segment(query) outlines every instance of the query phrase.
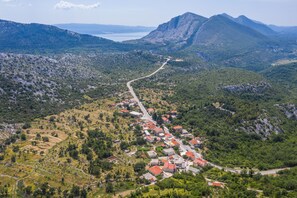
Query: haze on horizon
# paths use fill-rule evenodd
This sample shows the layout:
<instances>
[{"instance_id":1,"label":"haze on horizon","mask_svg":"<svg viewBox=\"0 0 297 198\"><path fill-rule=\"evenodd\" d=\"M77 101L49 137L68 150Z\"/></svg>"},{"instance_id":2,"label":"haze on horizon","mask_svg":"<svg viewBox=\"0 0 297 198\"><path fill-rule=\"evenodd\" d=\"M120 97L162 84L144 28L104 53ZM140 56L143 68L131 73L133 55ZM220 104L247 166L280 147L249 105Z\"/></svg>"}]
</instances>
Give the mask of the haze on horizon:
<instances>
[{"instance_id":1,"label":"haze on horizon","mask_svg":"<svg viewBox=\"0 0 297 198\"><path fill-rule=\"evenodd\" d=\"M216 0L152 0L148 1L130 0L41 0L0 0L0 19L9 20L26 23L41 23L48 24L71 23L115 24L118 25L131 25L156 26L167 21L173 17L188 12L192 12L207 17L218 14L226 13L234 17L241 15L245 15L255 20L268 24L272 24L282 26L297 26L297 11L296 13L297 4L297 0L220 0L220 3Z\"/></svg>"}]
</instances>

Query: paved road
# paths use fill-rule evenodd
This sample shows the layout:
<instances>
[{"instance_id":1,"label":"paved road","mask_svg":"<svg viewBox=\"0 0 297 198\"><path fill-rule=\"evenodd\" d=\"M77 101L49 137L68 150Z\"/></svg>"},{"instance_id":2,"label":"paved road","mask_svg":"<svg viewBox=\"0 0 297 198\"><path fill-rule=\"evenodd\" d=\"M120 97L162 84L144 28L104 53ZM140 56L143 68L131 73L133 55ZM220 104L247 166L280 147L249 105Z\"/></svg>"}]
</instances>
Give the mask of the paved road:
<instances>
[{"instance_id":1,"label":"paved road","mask_svg":"<svg viewBox=\"0 0 297 198\"><path fill-rule=\"evenodd\" d=\"M149 114L144 106L140 101L136 94L135 93L131 84L132 83L136 81L151 77L152 76L154 75L164 68L164 67L168 62L170 59L168 58L162 65L162 66L152 73L146 76L141 77L130 81L127 83L127 88L128 86L129 91L140 108L143 114L143 119L154 122L155 124L155 122ZM213 163L209 162L209 165L219 169L222 170L233 173L240 174L241 170L240 169L236 169L220 166ZM258 174L265 175L272 175L277 174L277 172L282 170L291 169L289 168L281 168L279 169L274 169L263 171L259 171L255 172L255 174L260 173ZM180 148L184 151L190 151L194 153L196 157L198 156L200 157L201 155L193 149L183 144L181 140L175 137L175 138L180 145ZM168 129L169 128L164 127L164 129L166 133L170 133Z\"/></svg>"},{"instance_id":2,"label":"paved road","mask_svg":"<svg viewBox=\"0 0 297 198\"><path fill-rule=\"evenodd\" d=\"M140 108L143 114L143 119L154 122L155 124L155 122L149 114L143 104L142 104L137 96L134 91L132 85L131 87L131 83L135 82L136 81L151 77L152 76L154 75L164 68L164 67L168 62L170 59L168 58L162 65L162 66L152 73L146 76L141 77L130 81L127 83L127 88L128 86L129 91L133 97L134 99L138 104L138 105Z\"/></svg>"}]
</instances>

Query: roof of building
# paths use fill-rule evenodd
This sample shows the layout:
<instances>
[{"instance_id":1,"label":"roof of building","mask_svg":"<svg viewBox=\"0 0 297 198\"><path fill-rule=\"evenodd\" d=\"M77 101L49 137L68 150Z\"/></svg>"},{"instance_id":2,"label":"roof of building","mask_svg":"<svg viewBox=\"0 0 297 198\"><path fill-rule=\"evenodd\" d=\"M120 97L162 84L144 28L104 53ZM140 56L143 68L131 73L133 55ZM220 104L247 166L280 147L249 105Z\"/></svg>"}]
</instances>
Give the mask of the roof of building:
<instances>
[{"instance_id":1,"label":"roof of building","mask_svg":"<svg viewBox=\"0 0 297 198\"><path fill-rule=\"evenodd\" d=\"M174 139L171 140L171 141L174 146L179 146L180 144Z\"/></svg>"},{"instance_id":2,"label":"roof of building","mask_svg":"<svg viewBox=\"0 0 297 198\"><path fill-rule=\"evenodd\" d=\"M154 166L148 169L150 173L154 175L154 176L158 176L159 175L163 172L161 168L158 166Z\"/></svg>"},{"instance_id":3,"label":"roof of building","mask_svg":"<svg viewBox=\"0 0 297 198\"><path fill-rule=\"evenodd\" d=\"M206 165L207 163L207 161L201 158L196 158L194 161L194 163L201 165Z\"/></svg>"},{"instance_id":4,"label":"roof of building","mask_svg":"<svg viewBox=\"0 0 297 198\"><path fill-rule=\"evenodd\" d=\"M200 172L200 170L190 166L188 169L190 171L196 174Z\"/></svg>"},{"instance_id":5,"label":"roof of building","mask_svg":"<svg viewBox=\"0 0 297 198\"><path fill-rule=\"evenodd\" d=\"M139 116L140 116L143 114L135 111L133 111L129 113L132 115Z\"/></svg>"},{"instance_id":6,"label":"roof of building","mask_svg":"<svg viewBox=\"0 0 297 198\"><path fill-rule=\"evenodd\" d=\"M169 119L166 117L162 117L162 120L165 122L169 122Z\"/></svg>"},{"instance_id":7,"label":"roof of building","mask_svg":"<svg viewBox=\"0 0 297 198\"><path fill-rule=\"evenodd\" d=\"M176 165L174 164L168 163L170 162L165 162L163 168L164 169L175 170L176 169Z\"/></svg>"},{"instance_id":8,"label":"roof of building","mask_svg":"<svg viewBox=\"0 0 297 198\"><path fill-rule=\"evenodd\" d=\"M221 187L223 186L223 183L215 181L216 182L212 182L212 186Z\"/></svg>"},{"instance_id":9,"label":"roof of building","mask_svg":"<svg viewBox=\"0 0 297 198\"><path fill-rule=\"evenodd\" d=\"M154 151L147 151L148 155L156 155L158 154Z\"/></svg>"},{"instance_id":10,"label":"roof of building","mask_svg":"<svg viewBox=\"0 0 297 198\"><path fill-rule=\"evenodd\" d=\"M163 133L164 132L162 128L158 127L156 127L153 129L155 133Z\"/></svg>"},{"instance_id":11,"label":"roof of building","mask_svg":"<svg viewBox=\"0 0 297 198\"><path fill-rule=\"evenodd\" d=\"M174 149L172 148L166 148L168 149L163 149L163 152L169 153L173 153L171 152L175 153Z\"/></svg>"},{"instance_id":12,"label":"roof of building","mask_svg":"<svg viewBox=\"0 0 297 198\"><path fill-rule=\"evenodd\" d=\"M194 139L193 139L189 141L190 144L195 145L199 144L198 140Z\"/></svg>"},{"instance_id":13,"label":"roof of building","mask_svg":"<svg viewBox=\"0 0 297 198\"><path fill-rule=\"evenodd\" d=\"M147 136L146 139L151 141L152 140L154 139L150 136Z\"/></svg>"},{"instance_id":14,"label":"roof of building","mask_svg":"<svg viewBox=\"0 0 297 198\"><path fill-rule=\"evenodd\" d=\"M150 173L147 173L142 176L147 180L151 181L155 181L158 179Z\"/></svg>"},{"instance_id":15,"label":"roof of building","mask_svg":"<svg viewBox=\"0 0 297 198\"><path fill-rule=\"evenodd\" d=\"M147 111L150 112L154 112L155 111L154 108L148 108Z\"/></svg>"},{"instance_id":16,"label":"roof of building","mask_svg":"<svg viewBox=\"0 0 297 198\"><path fill-rule=\"evenodd\" d=\"M177 125L179 126L174 126L173 129L175 130L182 129L182 126Z\"/></svg>"},{"instance_id":17,"label":"roof of building","mask_svg":"<svg viewBox=\"0 0 297 198\"><path fill-rule=\"evenodd\" d=\"M193 161L195 158L195 156L193 152L189 151L187 151L186 154L186 156L192 159Z\"/></svg>"}]
</instances>

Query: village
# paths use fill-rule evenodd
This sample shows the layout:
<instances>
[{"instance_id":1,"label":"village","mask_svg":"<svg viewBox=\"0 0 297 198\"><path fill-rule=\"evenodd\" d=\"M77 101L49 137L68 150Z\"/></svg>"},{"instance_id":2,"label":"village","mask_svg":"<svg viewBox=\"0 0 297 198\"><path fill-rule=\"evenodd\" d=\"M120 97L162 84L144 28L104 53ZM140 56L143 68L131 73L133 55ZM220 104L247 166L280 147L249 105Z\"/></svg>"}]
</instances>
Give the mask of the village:
<instances>
[{"instance_id":1,"label":"village","mask_svg":"<svg viewBox=\"0 0 297 198\"><path fill-rule=\"evenodd\" d=\"M161 116L162 121L157 123L155 119L156 111L154 108L148 108L147 111L151 118L151 119L144 118L142 113L137 112L138 102L133 99L125 99L125 100L114 105L114 106L118 108L119 112L122 116L128 116L132 117L136 120L135 124L141 126L142 130L142 136L147 143L153 148L145 153L150 160L146 167L146 173L141 176L141 178L146 180L148 184L153 184L159 180L171 177L178 172L190 172L195 175L199 173L203 167L209 166L209 162L204 159L201 153L201 148L202 150L204 140L200 137L195 137L180 125L172 126L172 122L178 115L178 111L173 110ZM215 181L209 181L207 185L219 187L224 187L223 183Z\"/></svg>"}]
</instances>

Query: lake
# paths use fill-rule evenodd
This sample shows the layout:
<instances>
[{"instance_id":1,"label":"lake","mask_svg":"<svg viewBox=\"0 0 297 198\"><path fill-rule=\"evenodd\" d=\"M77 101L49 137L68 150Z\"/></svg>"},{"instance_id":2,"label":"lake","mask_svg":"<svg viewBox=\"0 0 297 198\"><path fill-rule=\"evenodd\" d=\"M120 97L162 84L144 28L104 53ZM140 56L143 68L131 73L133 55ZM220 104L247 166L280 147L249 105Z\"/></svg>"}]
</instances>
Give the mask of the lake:
<instances>
[{"instance_id":1,"label":"lake","mask_svg":"<svg viewBox=\"0 0 297 198\"><path fill-rule=\"evenodd\" d=\"M119 42L130 40L139 39L149 34L151 32L137 32L133 33L119 33L103 34L98 34L94 36L96 36L108 39Z\"/></svg>"}]
</instances>

